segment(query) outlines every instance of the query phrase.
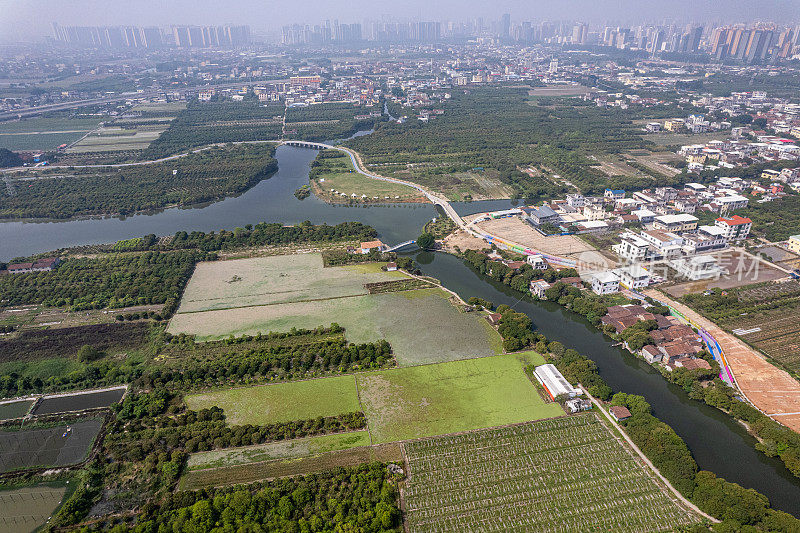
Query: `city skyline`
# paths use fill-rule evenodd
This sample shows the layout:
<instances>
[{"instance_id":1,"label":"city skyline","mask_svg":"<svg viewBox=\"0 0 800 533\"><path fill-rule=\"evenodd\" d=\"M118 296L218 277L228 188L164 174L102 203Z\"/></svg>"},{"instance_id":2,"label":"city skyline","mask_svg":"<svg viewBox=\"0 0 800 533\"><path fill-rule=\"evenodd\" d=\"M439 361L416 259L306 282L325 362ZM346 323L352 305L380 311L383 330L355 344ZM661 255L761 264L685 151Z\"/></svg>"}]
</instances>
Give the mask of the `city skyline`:
<instances>
[{"instance_id":1,"label":"city skyline","mask_svg":"<svg viewBox=\"0 0 800 533\"><path fill-rule=\"evenodd\" d=\"M337 19L343 23L357 23L385 18L396 20L437 21L463 21L476 18L499 19L502 13L509 13L511 22L551 20L577 20L593 24L620 24L690 22L723 24L740 22L800 20L800 5L789 0L759 0L748 2L742 0L720 3L704 0L693 2L682 0L665 4L654 1L634 2L627 0L596 2L573 0L555 5L545 2L500 1L490 7L477 3L471 5L447 0L433 5L416 0L395 5L391 4L376 6L360 0L348 3L312 1L299 5L278 2L273 8L265 9L263 4L250 0L240 0L233 5L227 4L224 8L217 4L179 0L166 5L150 0L144 0L132 6L122 3L108 10L108 3L95 0L79 0L68 5L50 0L38 2L0 0L0 34L5 42L39 40L50 34L50 21L67 26L159 26L182 25L196 26L249 24L255 33L277 34L284 25L313 23L326 19ZM574 13L582 13L579 20Z\"/></svg>"}]
</instances>

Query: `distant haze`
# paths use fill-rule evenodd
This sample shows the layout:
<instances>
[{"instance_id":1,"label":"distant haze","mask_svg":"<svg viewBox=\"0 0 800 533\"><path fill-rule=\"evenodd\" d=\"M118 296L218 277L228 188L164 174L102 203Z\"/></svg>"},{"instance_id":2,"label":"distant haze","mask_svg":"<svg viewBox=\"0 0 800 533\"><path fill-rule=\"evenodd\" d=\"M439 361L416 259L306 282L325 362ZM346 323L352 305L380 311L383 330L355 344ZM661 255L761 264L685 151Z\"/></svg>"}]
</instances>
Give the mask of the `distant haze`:
<instances>
[{"instance_id":1,"label":"distant haze","mask_svg":"<svg viewBox=\"0 0 800 533\"><path fill-rule=\"evenodd\" d=\"M236 23L249 24L254 32L273 31L285 24L296 23L318 24L325 19L337 19L341 22L358 22L368 19L377 19L384 15L397 18L425 20L462 20L482 16L486 21L498 19L502 13L510 13L513 20L578 20L598 23L627 24L643 22L732 22L775 21L788 23L800 21L800 0L498 0L490 2L483 0L422 0L398 1L352 0L226 0L0 0L0 41L31 40L49 34L49 22L65 25L128 25L213 24Z\"/></svg>"}]
</instances>

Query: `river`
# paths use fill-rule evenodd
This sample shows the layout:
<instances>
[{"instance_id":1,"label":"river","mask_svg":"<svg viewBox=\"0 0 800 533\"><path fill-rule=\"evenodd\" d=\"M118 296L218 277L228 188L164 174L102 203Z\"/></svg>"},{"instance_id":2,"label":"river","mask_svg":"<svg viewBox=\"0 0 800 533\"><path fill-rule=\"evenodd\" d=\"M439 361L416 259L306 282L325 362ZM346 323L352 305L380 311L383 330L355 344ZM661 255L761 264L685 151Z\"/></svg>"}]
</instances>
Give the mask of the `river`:
<instances>
[{"instance_id":1,"label":"river","mask_svg":"<svg viewBox=\"0 0 800 533\"><path fill-rule=\"evenodd\" d=\"M768 458L753 448L755 440L740 426L721 412L689 398L683 390L667 382L650 366L625 351L615 347L584 319L554 304L522 298L509 288L482 278L459 259L445 254L415 253L415 257L424 272L441 280L443 284L466 298L479 296L498 304L508 304L531 317L537 329L551 340L557 340L594 360L602 376L614 390L643 395L652 406L654 414L670 425L686 442L700 467L766 495L774 507L800 516L800 482L776 459ZM168 235L180 230L212 231L261 222L297 223L309 219L312 223L359 221L376 228L384 242L395 244L417 236L424 222L438 214L431 204L407 204L365 207L331 206L312 196L302 201L294 198L294 190L308 182L308 171L317 151L283 146L276 149L279 168L276 174L241 195L203 206L167 209L156 213L125 217L54 222L16 221L0 222L0 260L76 245L105 243L146 234ZM500 200L452 204L461 215L518 205L516 201Z\"/></svg>"},{"instance_id":2,"label":"river","mask_svg":"<svg viewBox=\"0 0 800 533\"><path fill-rule=\"evenodd\" d=\"M668 382L652 367L623 349L616 347L584 318L551 302L535 302L506 286L482 276L456 257L441 253L417 252L413 256L423 272L441 280L444 285L466 299L474 295L491 301L496 305L506 304L528 315L533 321L535 329L552 341L556 340L590 358L597 364L600 375L615 390L644 396L652 406L653 414L671 426L685 441L701 469L708 470L728 480L756 490L767 496L774 507L800 517L800 480L791 474L779 459L767 457L753 447L757 441L729 416L703 403L690 399L682 389Z\"/></svg>"}]
</instances>

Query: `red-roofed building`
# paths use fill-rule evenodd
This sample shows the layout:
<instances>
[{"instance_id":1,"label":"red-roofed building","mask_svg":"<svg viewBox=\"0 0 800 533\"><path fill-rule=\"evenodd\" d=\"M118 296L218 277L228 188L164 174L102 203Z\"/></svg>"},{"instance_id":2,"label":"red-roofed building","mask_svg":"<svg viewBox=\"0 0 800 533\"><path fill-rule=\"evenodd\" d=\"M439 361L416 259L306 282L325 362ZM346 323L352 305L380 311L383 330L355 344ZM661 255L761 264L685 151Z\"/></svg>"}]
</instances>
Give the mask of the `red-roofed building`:
<instances>
[{"instance_id":1,"label":"red-roofed building","mask_svg":"<svg viewBox=\"0 0 800 533\"><path fill-rule=\"evenodd\" d=\"M715 226L724 230L725 232L724 237L728 243L729 242L740 241L747 238L752 226L752 220L738 215L735 215L730 218L720 217L715 220Z\"/></svg>"}]
</instances>

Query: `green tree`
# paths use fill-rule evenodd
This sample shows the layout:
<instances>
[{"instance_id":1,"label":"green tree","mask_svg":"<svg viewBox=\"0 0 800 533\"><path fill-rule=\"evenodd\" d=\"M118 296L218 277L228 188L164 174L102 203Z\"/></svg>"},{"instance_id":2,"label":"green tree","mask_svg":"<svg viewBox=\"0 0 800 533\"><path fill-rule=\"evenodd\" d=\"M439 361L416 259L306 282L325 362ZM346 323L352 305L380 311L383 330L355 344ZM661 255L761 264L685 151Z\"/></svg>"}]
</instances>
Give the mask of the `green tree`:
<instances>
[{"instance_id":1,"label":"green tree","mask_svg":"<svg viewBox=\"0 0 800 533\"><path fill-rule=\"evenodd\" d=\"M424 250L429 249L434 245L435 241L434 237L429 233L422 233L418 238L416 242L417 246Z\"/></svg>"}]
</instances>

